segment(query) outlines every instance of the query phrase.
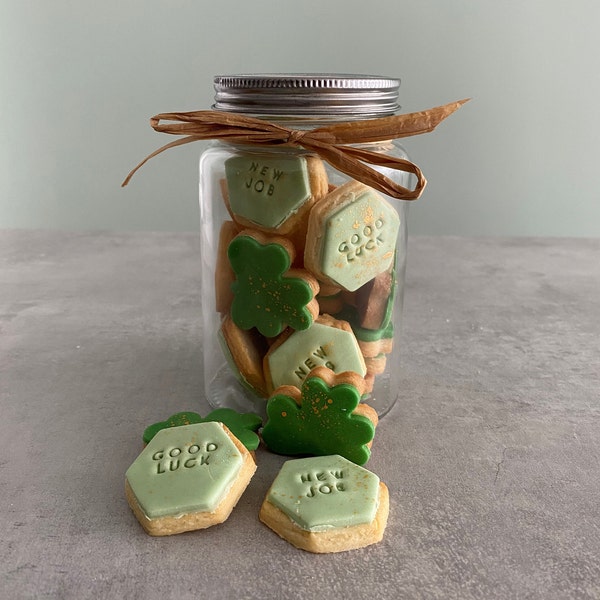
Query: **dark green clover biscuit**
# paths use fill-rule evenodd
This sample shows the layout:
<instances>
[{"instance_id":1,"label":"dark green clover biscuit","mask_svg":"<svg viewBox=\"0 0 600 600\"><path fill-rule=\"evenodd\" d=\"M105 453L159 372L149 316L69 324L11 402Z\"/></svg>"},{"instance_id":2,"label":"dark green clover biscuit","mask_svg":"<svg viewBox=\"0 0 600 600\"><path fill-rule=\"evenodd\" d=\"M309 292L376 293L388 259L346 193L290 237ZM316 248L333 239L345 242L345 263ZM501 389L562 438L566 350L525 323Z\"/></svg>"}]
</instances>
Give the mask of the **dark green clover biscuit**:
<instances>
[{"instance_id":1,"label":"dark green clover biscuit","mask_svg":"<svg viewBox=\"0 0 600 600\"><path fill-rule=\"evenodd\" d=\"M314 297L319 288L316 280L304 269L289 269L293 259L294 248L283 238L269 238L258 233L246 231L240 234L229 244L228 255L236 279L232 285L234 297L231 309L231 316L235 324L245 331L255 326L262 335L269 337L277 336L288 326L296 330L308 329L318 314L318 304Z\"/></svg>"},{"instance_id":2,"label":"dark green clover biscuit","mask_svg":"<svg viewBox=\"0 0 600 600\"><path fill-rule=\"evenodd\" d=\"M262 439L271 451L285 455L309 455L318 456L338 454L359 465L366 463L371 455L369 445L373 440L377 418L375 411L366 404L359 404L364 388L364 378L348 371L337 375L325 367L317 367L305 379L300 390L292 386L280 386L274 393L267 403L267 421L262 432Z\"/></svg>"},{"instance_id":3,"label":"dark green clover biscuit","mask_svg":"<svg viewBox=\"0 0 600 600\"><path fill-rule=\"evenodd\" d=\"M153 437L161 430L167 428L206 422L222 422L240 442L250 451L256 450L259 444L259 437L256 433L262 424L261 417L253 413L239 413L232 409L224 408L220 408L212 411L204 418L194 412L182 412L174 414L165 421L156 423L146 428L143 435L144 444L148 444Z\"/></svg>"}]
</instances>

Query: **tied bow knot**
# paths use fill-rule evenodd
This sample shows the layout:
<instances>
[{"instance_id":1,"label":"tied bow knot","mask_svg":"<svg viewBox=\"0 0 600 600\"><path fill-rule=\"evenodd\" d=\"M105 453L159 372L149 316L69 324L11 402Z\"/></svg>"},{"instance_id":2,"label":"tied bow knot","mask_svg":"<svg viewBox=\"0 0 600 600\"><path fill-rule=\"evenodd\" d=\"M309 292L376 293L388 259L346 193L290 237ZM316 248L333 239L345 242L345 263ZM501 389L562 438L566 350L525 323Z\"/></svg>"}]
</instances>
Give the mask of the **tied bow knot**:
<instances>
[{"instance_id":1,"label":"tied bow knot","mask_svg":"<svg viewBox=\"0 0 600 600\"><path fill-rule=\"evenodd\" d=\"M295 130L291 130L287 139L287 144L292 145L296 145L301 142L302 138L304 137L306 133L305 131L297 130L293 129Z\"/></svg>"},{"instance_id":2,"label":"tied bow knot","mask_svg":"<svg viewBox=\"0 0 600 600\"><path fill-rule=\"evenodd\" d=\"M414 200L420 196L426 185L426 180L419 167L409 160L366 149L363 145L431 132L442 121L469 100L465 99L438 107L414 113L339 123L310 130L296 130L264 120L240 114L215 111L203 111L164 113L152 117L149 122L155 131L183 137L163 146L149 155L131 171L122 184L126 186L137 170L153 157L168 149L196 141L215 139L230 143L260 146L280 146L299 147L319 155L323 160L346 175L397 199ZM415 175L415 185L413 189L406 188L387 175L392 170Z\"/></svg>"}]
</instances>

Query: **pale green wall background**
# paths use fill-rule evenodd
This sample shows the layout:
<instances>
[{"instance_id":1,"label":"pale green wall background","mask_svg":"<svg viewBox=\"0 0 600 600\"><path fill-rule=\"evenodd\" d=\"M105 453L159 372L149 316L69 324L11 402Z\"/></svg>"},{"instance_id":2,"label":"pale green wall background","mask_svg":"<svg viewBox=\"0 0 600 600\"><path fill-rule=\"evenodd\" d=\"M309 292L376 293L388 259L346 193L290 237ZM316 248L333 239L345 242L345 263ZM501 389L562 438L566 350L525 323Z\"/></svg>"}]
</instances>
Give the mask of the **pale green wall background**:
<instances>
[{"instance_id":1,"label":"pale green wall background","mask_svg":"<svg viewBox=\"0 0 600 600\"><path fill-rule=\"evenodd\" d=\"M197 225L197 157L202 147L187 146L160 156L140 171L127 189L118 187L124 176L142 157L169 140L149 129L148 118L157 112L208 108L212 101L212 75L219 73L254 72L359 72L402 77L402 111L411 112L468 96L474 99L431 135L406 140L407 148L430 182L425 194L410 210L411 233L490 235L600 236L599 100L600 96L599 0L294 0L101 0L0 0L0 227L132 230L194 230Z\"/></svg>"}]
</instances>

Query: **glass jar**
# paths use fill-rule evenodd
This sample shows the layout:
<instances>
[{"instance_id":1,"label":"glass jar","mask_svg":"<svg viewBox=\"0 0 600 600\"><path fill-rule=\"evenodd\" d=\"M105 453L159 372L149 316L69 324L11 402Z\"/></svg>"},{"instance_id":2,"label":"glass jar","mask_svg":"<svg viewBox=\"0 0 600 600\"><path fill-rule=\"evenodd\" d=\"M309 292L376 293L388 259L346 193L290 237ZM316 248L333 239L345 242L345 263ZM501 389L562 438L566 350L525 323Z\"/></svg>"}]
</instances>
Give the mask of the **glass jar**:
<instances>
[{"instance_id":1,"label":"glass jar","mask_svg":"<svg viewBox=\"0 0 600 600\"><path fill-rule=\"evenodd\" d=\"M337 170L314 153L298 147L232 144L214 141L200 158L200 193L202 280L203 358L205 390L210 405L264 413L267 398L280 384L300 387L304 378L315 366L326 366L336 372L355 371L366 380L367 393L362 398L382 416L392 408L400 391L400 334L406 258L408 203L383 194ZM216 76L214 110L254 116L299 131L331 124L393 115L398 109L399 80L372 76L306 74ZM361 144L365 149L407 159L405 149L394 140ZM404 187L410 188L413 175L384 167L373 167Z\"/></svg>"}]
</instances>

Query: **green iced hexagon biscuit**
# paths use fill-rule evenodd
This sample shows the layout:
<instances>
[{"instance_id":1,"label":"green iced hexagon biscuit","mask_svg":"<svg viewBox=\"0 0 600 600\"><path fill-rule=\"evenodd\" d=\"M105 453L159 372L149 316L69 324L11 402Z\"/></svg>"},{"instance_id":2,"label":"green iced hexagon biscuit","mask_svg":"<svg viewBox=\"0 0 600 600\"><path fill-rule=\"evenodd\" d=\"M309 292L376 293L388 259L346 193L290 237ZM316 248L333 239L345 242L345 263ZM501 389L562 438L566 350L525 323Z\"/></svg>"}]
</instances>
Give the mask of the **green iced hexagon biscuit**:
<instances>
[{"instance_id":1,"label":"green iced hexagon biscuit","mask_svg":"<svg viewBox=\"0 0 600 600\"><path fill-rule=\"evenodd\" d=\"M285 463L268 491L260 511L260 519L282 537L297 547L313 552L336 552L363 547L381 541L386 526L389 507L388 489L375 474L337 455L290 460Z\"/></svg>"},{"instance_id":2,"label":"green iced hexagon biscuit","mask_svg":"<svg viewBox=\"0 0 600 600\"><path fill-rule=\"evenodd\" d=\"M268 388L272 391L281 385L291 385L299 387L310 371L318 366L325 366L336 373L351 371L363 377L367 373L364 359L355 336L349 324L326 315L322 315L307 330L284 333L271 347L264 358L264 370Z\"/></svg>"},{"instance_id":3,"label":"green iced hexagon biscuit","mask_svg":"<svg viewBox=\"0 0 600 600\"><path fill-rule=\"evenodd\" d=\"M389 269L393 263L400 224L399 215L392 205L371 188L357 181L351 181L334 190L314 206L310 214L305 253L305 267L316 275L317 279L343 288L353 292L381 273Z\"/></svg>"},{"instance_id":4,"label":"green iced hexagon biscuit","mask_svg":"<svg viewBox=\"0 0 600 600\"><path fill-rule=\"evenodd\" d=\"M279 226L311 196L310 183L306 159L300 156L267 157L255 154L233 156L225 161L225 169L230 207L233 214L263 227L274 228Z\"/></svg>"},{"instance_id":5,"label":"green iced hexagon biscuit","mask_svg":"<svg viewBox=\"0 0 600 600\"><path fill-rule=\"evenodd\" d=\"M256 466L250 453L231 433L222 423L208 422L161 429L153 438L126 472L126 494L129 505L144 528L150 535L164 535L205 528L224 521L229 515L254 473Z\"/></svg>"}]
</instances>

